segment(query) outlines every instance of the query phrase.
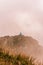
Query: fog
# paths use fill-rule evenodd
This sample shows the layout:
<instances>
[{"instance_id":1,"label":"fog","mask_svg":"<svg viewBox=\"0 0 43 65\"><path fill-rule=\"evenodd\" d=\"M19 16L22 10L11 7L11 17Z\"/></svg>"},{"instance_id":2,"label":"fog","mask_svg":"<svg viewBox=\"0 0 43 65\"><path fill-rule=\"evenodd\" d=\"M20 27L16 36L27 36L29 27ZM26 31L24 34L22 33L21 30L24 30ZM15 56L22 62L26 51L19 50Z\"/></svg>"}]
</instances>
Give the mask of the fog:
<instances>
[{"instance_id":1,"label":"fog","mask_svg":"<svg viewBox=\"0 0 43 65\"><path fill-rule=\"evenodd\" d=\"M43 45L43 0L0 0L0 36L9 35L15 35L20 33L18 32L22 32L22 34L26 35L31 36L38 40L41 45Z\"/></svg>"}]
</instances>

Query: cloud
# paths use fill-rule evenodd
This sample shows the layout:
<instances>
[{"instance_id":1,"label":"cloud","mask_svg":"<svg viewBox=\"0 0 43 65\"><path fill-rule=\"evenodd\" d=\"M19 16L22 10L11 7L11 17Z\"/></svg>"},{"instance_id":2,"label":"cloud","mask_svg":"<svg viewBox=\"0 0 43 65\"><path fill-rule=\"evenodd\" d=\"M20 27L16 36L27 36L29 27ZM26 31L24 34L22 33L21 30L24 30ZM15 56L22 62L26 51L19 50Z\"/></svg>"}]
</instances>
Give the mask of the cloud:
<instances>
[{"instance_id":1,"label":"cloud","mask_svg":"<svg viewBox=\"0 0 43 65\"><path fill-rule=\"evenodd\" d=\"M39 39L40 36L40 41L43 41L42 38L43 38L42 33L43 35L43 0L0 0L0 30L1 34L0 35L11 34L9 35L14 34L21 32L21 30L24 34L29 35L29 34L36 38L37 39Z\"/></svg>"},{"instance_id":2,"label":"cloud","mask_svg":"<svg viewBox=\"0 0 43 65\"><path fill-rule=\"evenodd\" d=\"M23 27L23 30L25 27L25 30L29 29L30 31L37 32L41 31L42 27L40 23L37 19L37 17L34 17L36 16L30 13L25 13L27 12L24 13L20 12L22 13L19 12L16 16L16 20L19 26L22 27Z\"/></svg>"}]
</instances>

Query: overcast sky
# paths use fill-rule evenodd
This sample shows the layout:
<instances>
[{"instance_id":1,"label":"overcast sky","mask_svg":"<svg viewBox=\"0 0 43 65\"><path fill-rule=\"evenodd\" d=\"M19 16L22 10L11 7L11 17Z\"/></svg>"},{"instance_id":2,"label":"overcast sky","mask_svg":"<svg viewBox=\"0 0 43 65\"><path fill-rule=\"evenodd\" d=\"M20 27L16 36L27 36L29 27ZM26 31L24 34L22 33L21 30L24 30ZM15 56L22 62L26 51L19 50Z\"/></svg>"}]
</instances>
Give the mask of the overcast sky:
<instances>
[{"instance_id":1,"label":"overcast sky","mask_svg":"<svg viewBox=\"0 0 43 65\"><path fill-rule=\"evenodd\" d=\"M34 37L36 39L38 39L40 44L43 45L43 0L0 0L0 36L7 35L12 35L19 34L19 32L21 32L25 35L28 35Z\"/></svg>"}]
</instances>

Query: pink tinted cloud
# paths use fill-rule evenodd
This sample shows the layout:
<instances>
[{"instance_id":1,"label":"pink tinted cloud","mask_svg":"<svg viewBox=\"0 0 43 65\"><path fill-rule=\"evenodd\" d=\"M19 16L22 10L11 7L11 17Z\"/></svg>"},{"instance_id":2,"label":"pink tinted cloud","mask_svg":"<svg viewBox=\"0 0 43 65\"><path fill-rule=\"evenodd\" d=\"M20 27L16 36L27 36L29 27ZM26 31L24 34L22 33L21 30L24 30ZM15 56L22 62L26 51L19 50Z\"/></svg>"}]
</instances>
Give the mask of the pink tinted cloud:
<instances>
[{"instance_id":1,"label":"pink tinted cloud","mask_svg":"<svg viewBox=\"0 0 43 65\"><path fill-rule=\"evenodd\" d=\"M42 39L43 37L42 35L43 31L42 32L43 28L43 23L42 25L43 21L43 5L41 3L43 3L43 1L41 0L26 0L28 1L24 0L26 1L23 0L19 1L21 0L0 0L0 32L1 34L0 35L5 35L5 34L9 35L7 34L12 35L13 33L13 35L17 33L22 31L24 34L29 35L30 34L34 37L36 37L36 39L39 39L40 36L40 40L43 41ZM40 2L40 1L41 1L42 2ZM38 33L39 33L39 34L38 35ZM41 38L41 36L42 36L42 37Z\"/></svg>"}]
</instances>

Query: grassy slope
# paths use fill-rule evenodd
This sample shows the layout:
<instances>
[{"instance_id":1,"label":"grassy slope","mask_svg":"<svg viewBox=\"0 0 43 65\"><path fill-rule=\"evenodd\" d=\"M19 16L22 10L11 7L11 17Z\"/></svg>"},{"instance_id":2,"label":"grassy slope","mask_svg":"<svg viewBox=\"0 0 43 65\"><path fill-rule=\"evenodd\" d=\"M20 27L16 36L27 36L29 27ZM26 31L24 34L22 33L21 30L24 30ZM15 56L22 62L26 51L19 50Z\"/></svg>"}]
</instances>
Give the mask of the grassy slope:
<instances>
[{"instance_id":1,"label":"grassy slope","mask_svg":"<svg viewBox=\"0 0 43 65\"><path fill-rule=\"evenodd\" d=\"M33 59L32 58L30 59L29 57L22 55L18 55L12 56L14 55L9 55L8 53L0 52L0 65L36 65L33 63Z\"/></svg>"}]
</instances>

